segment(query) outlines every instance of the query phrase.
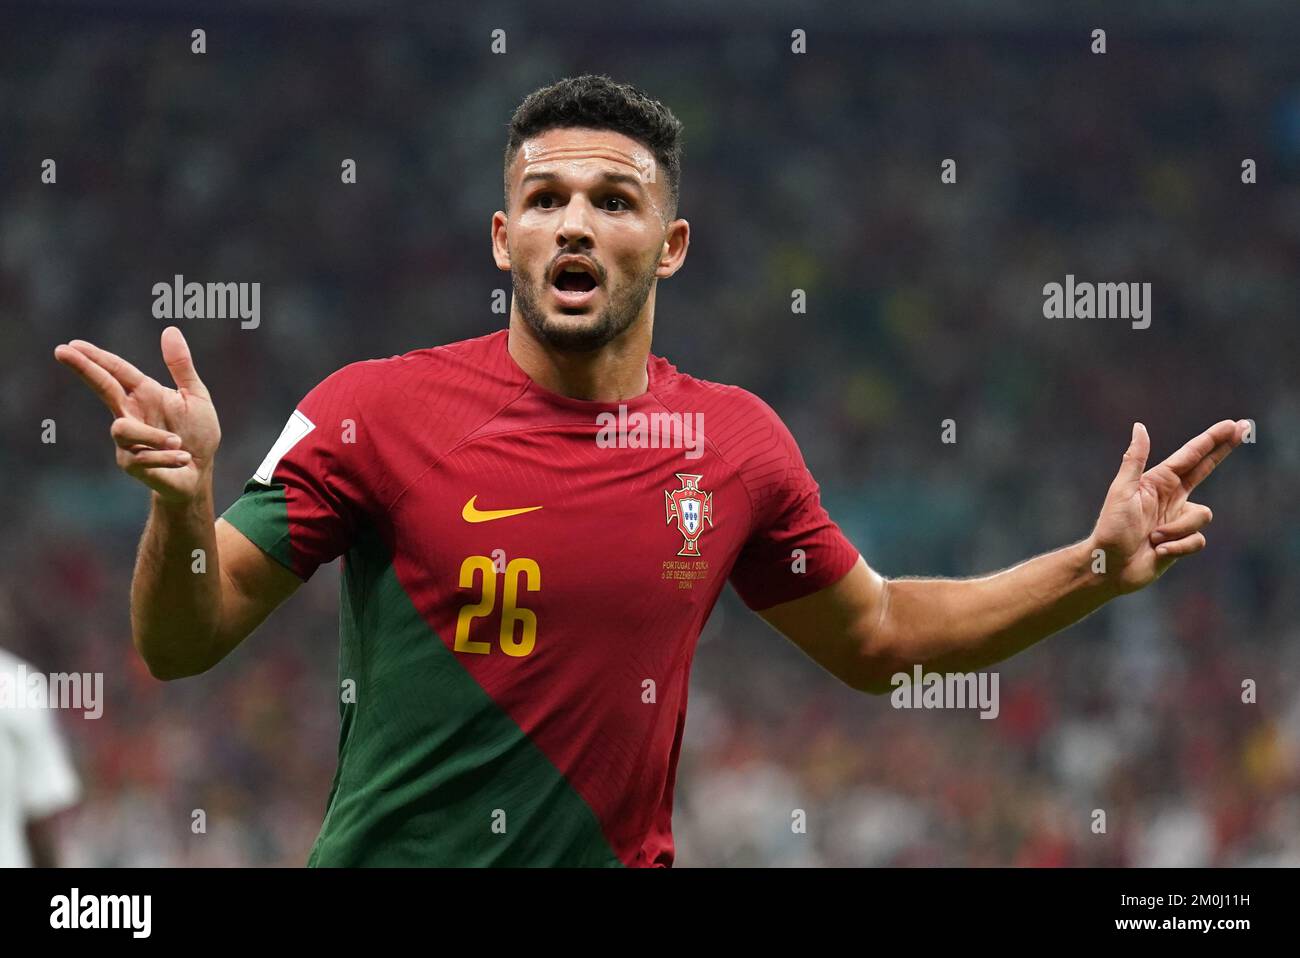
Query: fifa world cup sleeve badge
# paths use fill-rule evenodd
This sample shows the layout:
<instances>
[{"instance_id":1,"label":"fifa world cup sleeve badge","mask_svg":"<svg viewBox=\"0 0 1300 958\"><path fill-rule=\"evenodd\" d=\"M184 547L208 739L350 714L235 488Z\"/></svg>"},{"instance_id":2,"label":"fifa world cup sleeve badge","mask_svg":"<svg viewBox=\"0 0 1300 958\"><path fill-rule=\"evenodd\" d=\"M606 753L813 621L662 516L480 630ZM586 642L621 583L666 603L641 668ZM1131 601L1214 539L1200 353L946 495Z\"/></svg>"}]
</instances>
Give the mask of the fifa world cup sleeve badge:
<instances>
[{"instance_id":1,"label":"fifa world cup sleeve badge","mask_svg":"<svg viewBox=\"0 0 1300 958\"><path fill-rule=\"evenodd\" d=\"M666 503L666 522L671 524L675 520L684 540L683 547L676 555L687 557L700 557L699 540L706 522L713 527L712 493L705 493L697 486L702 477L698 475L676 474L676 478L683 484L680 489L665 491Z\"/></svg>"}]
</instances>

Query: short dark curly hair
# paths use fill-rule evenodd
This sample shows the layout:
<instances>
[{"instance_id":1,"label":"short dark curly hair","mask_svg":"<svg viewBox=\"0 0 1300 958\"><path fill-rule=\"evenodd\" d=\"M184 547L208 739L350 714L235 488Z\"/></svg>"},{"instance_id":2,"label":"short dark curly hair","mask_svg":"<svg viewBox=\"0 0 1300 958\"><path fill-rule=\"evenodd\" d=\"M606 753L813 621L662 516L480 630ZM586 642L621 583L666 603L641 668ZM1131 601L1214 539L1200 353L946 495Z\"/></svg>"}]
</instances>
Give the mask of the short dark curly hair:
<instances>
[{"instance_id":1,"label":"short dark curly hair","mask_svg":"<svg viewBox=\"0 0 1300 958\"><path fill-rule=\"evenodd\" d=\"M509 134L504 156L506 204L508 209L510 189L509 169L525 140L554 128L581 127L612 130L641 142L653 152L658 169L666 178L669 196L668 221L676 217L679 199L683 125L666 106L631 85L616 82L607 76L588 74L561 80L529 94L516 109L508 125Z\"/></svg>"}]
</instances>

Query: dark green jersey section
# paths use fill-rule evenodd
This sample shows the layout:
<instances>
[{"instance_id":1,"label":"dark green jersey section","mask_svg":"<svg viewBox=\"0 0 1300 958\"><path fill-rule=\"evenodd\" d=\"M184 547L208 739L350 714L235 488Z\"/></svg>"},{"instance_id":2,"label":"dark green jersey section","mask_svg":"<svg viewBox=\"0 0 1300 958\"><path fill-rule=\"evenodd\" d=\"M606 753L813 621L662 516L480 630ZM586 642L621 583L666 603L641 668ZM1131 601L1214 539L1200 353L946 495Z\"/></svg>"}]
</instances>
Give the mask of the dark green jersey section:
<instances>
[{"instance_id":1,"label":"dark green jersey section","mask_svg":"<svg viewBox=\"0 0 1300 958\"><path fill-rule=\"evenodd\" d=\"M483 690L414 607L394 573L391 558L379 537L366 529L345 556L341 590L340 667L341 719L339 762L322 827L307 864L314 866L620 866L591 809L553 764ZM289 520L283 490L250 482L245 495L227 510L224 517L272 557L291 568Z\"/></svg>"},{"instance_id":2,"label":"dark green jersey section","mask_svg":"<svg viewBox=\"0 0 1300 958\"><path fill-rule=\"evenodd\" d=\"M242 496L229 506L222 516L265 552L292 571L292 558L290 548L290 531L286 496L283 484L265 485L251 479L246 483Z\"/></svg>"}]
</instances>

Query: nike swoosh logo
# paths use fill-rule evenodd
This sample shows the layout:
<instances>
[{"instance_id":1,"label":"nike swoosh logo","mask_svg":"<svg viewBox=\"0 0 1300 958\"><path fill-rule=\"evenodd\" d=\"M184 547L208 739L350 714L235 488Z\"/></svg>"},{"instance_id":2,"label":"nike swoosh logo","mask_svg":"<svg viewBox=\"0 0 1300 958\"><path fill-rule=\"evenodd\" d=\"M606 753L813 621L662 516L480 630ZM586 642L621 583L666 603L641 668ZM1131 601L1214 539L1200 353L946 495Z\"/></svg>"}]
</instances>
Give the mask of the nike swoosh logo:
<instances>
[{"instance_id":1,"label":"nike swoosh logo","mask_svg":"<svg viewBox=\"0 0 1300 958\"><path fill-rule=\"evenodd\" d=\"M465 521L472 523L486 522L519 515L541 509L542 506L507 509L489 510L478 510L475 505L477 497L475 494L463 507L462 516Z\"/></svg>"}]
</instances>

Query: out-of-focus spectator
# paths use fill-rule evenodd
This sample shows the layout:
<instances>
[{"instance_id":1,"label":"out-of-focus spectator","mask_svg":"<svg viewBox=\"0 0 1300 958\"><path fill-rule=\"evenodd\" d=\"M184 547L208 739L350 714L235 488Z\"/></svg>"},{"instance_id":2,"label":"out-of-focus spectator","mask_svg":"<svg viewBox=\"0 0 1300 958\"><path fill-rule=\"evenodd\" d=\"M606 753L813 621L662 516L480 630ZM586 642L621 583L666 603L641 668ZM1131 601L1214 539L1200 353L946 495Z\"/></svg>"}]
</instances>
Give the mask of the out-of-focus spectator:
<instances>
[{"instance_id":1,"label":"out-of-focus spectator","mask_svg":"<svg viewBox=\"0 0 1300 958\"><path fill-rule=\"evenodd\" d=\"M80 783L72 766L51 706L44 694L31 697L29 678L37 673L28 664L0 648L0 867L54 867L61 864L59 836L56 819L80 800Z\"/></svg>"}]
</instances>

